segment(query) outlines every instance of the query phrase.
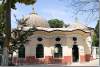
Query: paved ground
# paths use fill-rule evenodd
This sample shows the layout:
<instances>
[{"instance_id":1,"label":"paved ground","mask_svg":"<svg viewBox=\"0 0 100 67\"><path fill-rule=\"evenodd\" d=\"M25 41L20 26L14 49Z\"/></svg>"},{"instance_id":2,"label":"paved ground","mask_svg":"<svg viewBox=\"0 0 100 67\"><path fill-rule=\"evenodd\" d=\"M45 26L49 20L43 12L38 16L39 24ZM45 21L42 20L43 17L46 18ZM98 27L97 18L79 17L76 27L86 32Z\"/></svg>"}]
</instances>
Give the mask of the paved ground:
<instances>
[{"instance_id":1,"label":"paved ground","mask_svg":"<svg viewBox=\"0 0 100 67\"><path fill-rule=\"evenodd\" d=\"M99 66L99 59L97 59L89 62L79 63L80 62L69 64L64 65L62 64L39 64L29 65L25 65L23 66L30 67L61 67L74 66ZM22 66L17 66L20 67L24 67Z\"/></svg>"}]
</instances>

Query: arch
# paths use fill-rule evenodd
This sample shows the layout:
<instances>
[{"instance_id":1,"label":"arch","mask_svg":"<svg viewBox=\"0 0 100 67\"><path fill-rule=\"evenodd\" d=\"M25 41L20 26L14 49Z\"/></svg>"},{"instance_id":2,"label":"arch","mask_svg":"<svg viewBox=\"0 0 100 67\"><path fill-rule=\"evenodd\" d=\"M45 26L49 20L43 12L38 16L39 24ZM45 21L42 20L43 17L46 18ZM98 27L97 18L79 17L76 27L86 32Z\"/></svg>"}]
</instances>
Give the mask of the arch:
<instances>
[{"instance_id":1,"label":"arch","mask_svg":"<svg viewBox=\"0 0 100 67\"><path fill-rule=\"evenodd\" d=\"M59 41L62 39L58 37L54 40Z\"/></svg>"},{"instance_id":2,"label":"arch","mask_svg":"<svg viewBox=\"0 0 100 67\"><path fill-rule=\"evenodd\" d=\"M40 37L37 38L38 41L42 41L43 39Z\"/></svg>"},{"instance_id":3,"label":"arch","mask_svg":"<svg viewBox=\"0 0 100 67\"><path fill-rule=\"evenodd\" d=\"M57 58L63 57L62 56L62 49L61 44L56 44L54 50L55 48L54 57Z\"/></svg>"},{"instance_id":4,"label":"arch","mask_svg":"<svg viewBox=\"0 0 100 67\"><path fill-rule=\"evenodd\" d=\"M73 61L74 62L80 61L79 60L79 50L78 45L73 45L72 51Z\"/></svg>"},{"instance_id":5,"label":"arch","mask_svg":"<svg viewBox=\"0 0 100 67\"><path fill-rule=\"evenodd\" d=\"M77 41L77 37L73 37L73 41Z\"/></svg>"},{"instance_id":6,"label":"arch","mask_svg":"<svg viewBox=\"0 0 100 67\"><path fill-rule=\"evenodd\" d=\"M18 50L18 57L21 58L25 58L25 46L24 45L20 45L19 49Z\"/></svg>"},{"instance_id":7,"label":"arch","mask_svg":"<svg viewBox=\"0 0 100 67\"><path fill-rule=\"evenodd\" d=\"M44 56L44 48L42 44L38 44L36 48L36 58L43 58Z\"/></svg>"}]
</instances>

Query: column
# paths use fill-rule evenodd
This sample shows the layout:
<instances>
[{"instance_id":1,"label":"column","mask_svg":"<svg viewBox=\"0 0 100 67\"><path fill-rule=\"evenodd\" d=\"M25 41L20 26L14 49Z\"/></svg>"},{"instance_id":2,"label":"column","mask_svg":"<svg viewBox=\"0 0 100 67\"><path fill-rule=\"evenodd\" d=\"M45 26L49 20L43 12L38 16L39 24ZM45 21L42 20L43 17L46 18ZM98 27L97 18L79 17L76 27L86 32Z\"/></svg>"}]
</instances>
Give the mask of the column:
<instances>
[{"instance_id":1,"label":"column","mask_svg":"<svg viewBox=\"0 0 100 67\"><path fill-rule=\"evenodd\" d=\"M84 50L84 46L78 46L79 50L79 62L85 62L85 57Z\"/></svg>"},{"instance_id":2,"label":"column","mask_svg":"<svg viewBox=\"0 0 100 67\"><path fill-rule=\"evenodd\" d=\"M52 50L53 52L53 47L46 47L45 45L44 50L44 59L45 57L44 63L49 64L53 63L53 55Z\"/></svg>"},{"instance_id":3,"label":"column","mask_svg":"<svg viewBox=\"0 0 100 67\"><path fill-rule=\"evenodd\" d=\"M63 58L62 63L67 64L71 64L72 62L72 48L67 46L63 46Z\"/></svg>"}]
</instances>

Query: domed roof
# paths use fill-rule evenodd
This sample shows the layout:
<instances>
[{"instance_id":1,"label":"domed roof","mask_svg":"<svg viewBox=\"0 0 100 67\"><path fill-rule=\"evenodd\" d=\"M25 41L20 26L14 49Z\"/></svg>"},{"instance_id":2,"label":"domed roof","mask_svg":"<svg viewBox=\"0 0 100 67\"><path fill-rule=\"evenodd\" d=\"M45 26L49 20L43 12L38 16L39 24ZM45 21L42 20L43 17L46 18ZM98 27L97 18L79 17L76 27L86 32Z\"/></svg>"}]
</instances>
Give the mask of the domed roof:
<instances>
[{"instance_id":1,"label":"domed roof","mask_svg":"<svg viewBox=\"0 0 100 67\"><path fill-rule=\"evenodd\" d=\"M88 28L85 24L81 23L80 22L76 16L75 21L74 23L69 25L67 28L70 29L75 30L76 29L87 30Z\"/></svg>"},{"instance_id":2,"label":"domed roof","mask_svg":"<svg viewBox=\"0 0 100 67\"><path fill-rule=\"evenodd\" d=\"M20 23L19 26L21 25L21 26L34 27L44 27L48 28L49 26L48 22L40 16L33 12L33 13L30 14L22 18Z\"/></svg>"},{"instance_id":3,"label":"domed roof","mask_svg":"<svg viewBox=\"0 0 100 67\"><path fill-rule=\"evenodd\" d=\"M66 28L74 30L76 29L87 30L88 28L86 25L79 22L74 22L76 23L71 24Z\"/></svg>"}]
</instances>

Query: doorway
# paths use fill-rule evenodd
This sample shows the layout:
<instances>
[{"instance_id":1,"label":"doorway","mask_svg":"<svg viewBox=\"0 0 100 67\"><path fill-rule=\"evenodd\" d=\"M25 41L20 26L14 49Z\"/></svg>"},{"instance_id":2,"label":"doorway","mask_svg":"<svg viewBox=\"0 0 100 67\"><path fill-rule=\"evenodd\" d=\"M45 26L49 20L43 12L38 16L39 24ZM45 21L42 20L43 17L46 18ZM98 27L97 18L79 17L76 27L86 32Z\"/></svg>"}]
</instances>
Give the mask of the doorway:
<instances>
[{"instance_id":1,"label":"doorway","mask_svg":"<svg viewBox=\"0 0 100 67\"><path fill-rule=\"evenodd\" d=\"M79 61L79 50L78 45L73 45L72 52L73 62L75 62Z\"/></svg>"},{"instance_id":2,"label":"doorway","mask_svg":"<svg viewBox=\"0 0 100 67\"><path fill-rule=\"evenodd\" d=\"M36 58L43 58L44 56L44 48L42 44L38 44L36 48Z\"/></svg>"}]
</instances>

